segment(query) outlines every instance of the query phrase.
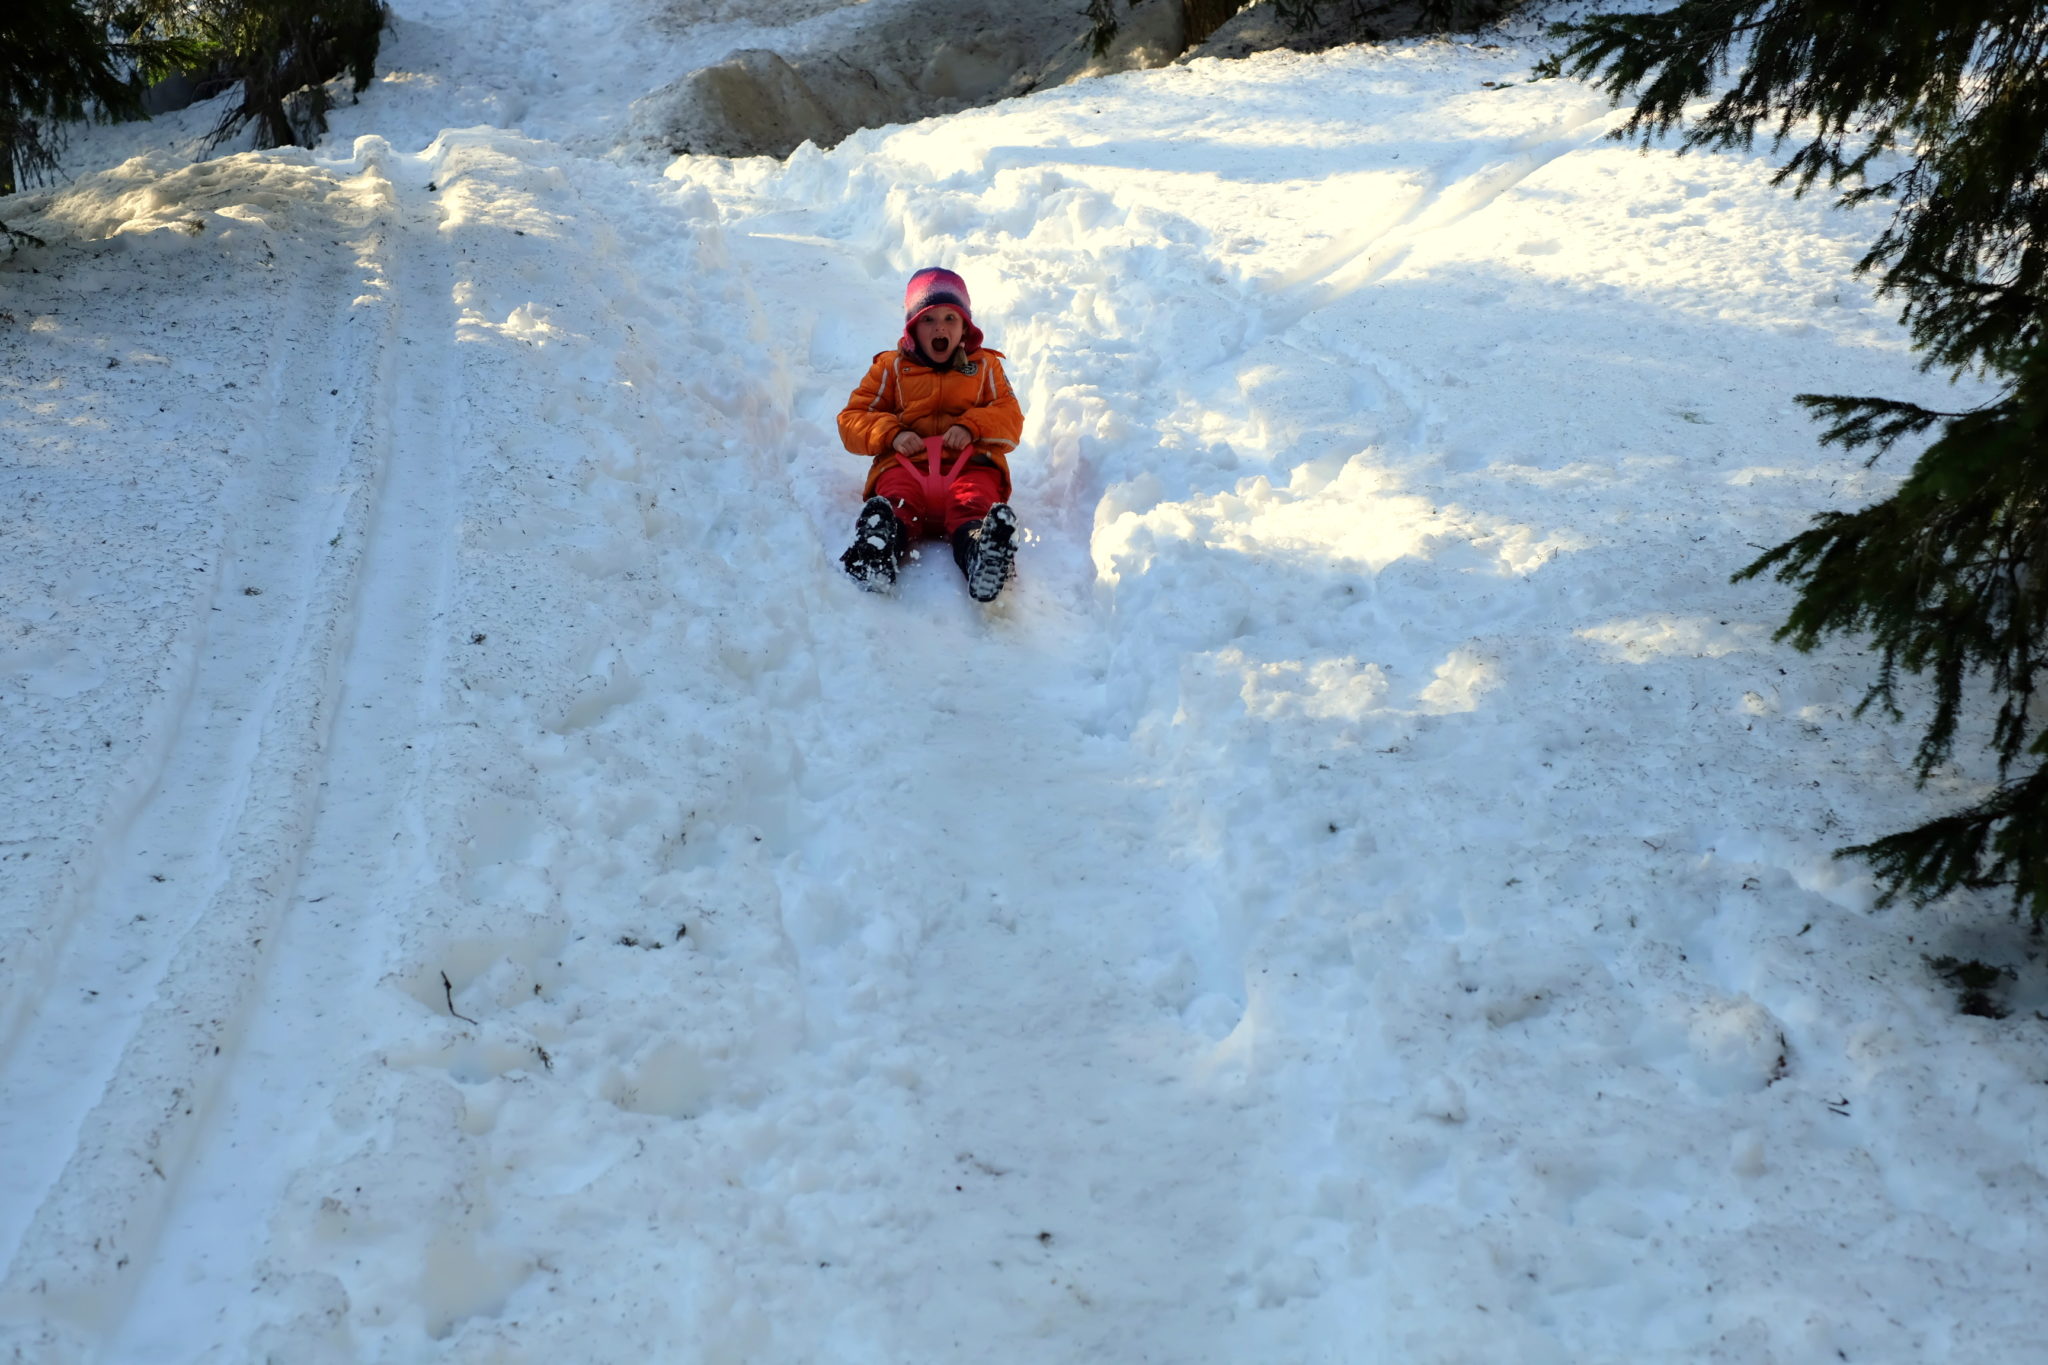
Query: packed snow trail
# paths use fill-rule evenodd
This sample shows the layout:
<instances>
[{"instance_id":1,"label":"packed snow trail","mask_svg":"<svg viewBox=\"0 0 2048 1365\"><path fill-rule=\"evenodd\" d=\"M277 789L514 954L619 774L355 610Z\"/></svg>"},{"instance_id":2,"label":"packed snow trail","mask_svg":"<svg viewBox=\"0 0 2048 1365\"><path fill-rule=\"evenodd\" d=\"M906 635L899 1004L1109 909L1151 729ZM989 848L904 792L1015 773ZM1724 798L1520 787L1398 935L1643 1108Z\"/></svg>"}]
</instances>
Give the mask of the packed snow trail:
<instances>
[{"instance_id":1,"label":"packed snow trail","mask_svg":"<svg viewBox=\"0 0 2048 1365\"><path fill-rule=\"evenodd\" d=\"M287 919L272 927L260 995L248 1003L252 1025L239 1042L245 1057L228 1083L224 1113L178 1186L180 1216L143 1261L149 1272L134 1289L144 1304L110 1350L116 1358L170 1358L195 1337L230 1286L248 1284L258 1269L247 1248L225 1247L204 1228L261 1223L282 1194L286 1176L320 1122L326 1063L336 1029L360 1030L370 1016L382 941L373 907L404 901L422 865L429 764L440 729L435 717L451 642L446 635L460 487L476 446L452 347L467 263L435 240L460 218L461 190L436 196L426 187L451 164L466 170L460 138L408 157L367 138L345 168L375 213L356 259L367 291L352 302L379 322L374 367L345 386L362 427L359 502L329 543L356 541L354 577L333 595L344 612L329 675L331 717L322 772L304 788L316 803L305 831ZM343 878L354 881L355 895L334 894ZM195 1233L191 1208L209 1214Z\"/></svg>"},{"instance_id":2,"label":"packed snow trail","mask_svg":"<svg viewBox=\"0 0 2048 1365\"><path fill-rule=\"evenodd\" d=\"M747 348L756 325L738 296L640 300L605 239L639 229L637 261L659 253L678 204L641 193L642 223L621 215L622 186L602 224L516 138L458 133L409 158L368 140L323 173L369 206L352 259L385 333L377 370L346 385L367 414L358 505L298 546L358 541L350 582L313 595L337 607L324 760L295 790L310 802L280 894L291 921L243 933L270 981L230 1047L224 1105L197 1107L164 1186L126 1184L140 1211L114 1262L43 1247L106 1230L86 1205L121 1178L78 1158L22 1239L37 1278L13 1292L61 1306L40 1345L57 1353L165 1360L223 1329L248 1334L247 1283L280 1285L266 1342L356 1355L365 1329L439 1336L500 1306L548 1257L507 1256L490 1208L584 1202L593 1183L648 1198L620 1140L658 1171L690 1168L721 1149L745 1154L741 1190L678 1190L640 1255L547 1271L586 1294L638 1271L663 1309L636 1349L657 1352L680 1331L715 1359L827 1351L845 1324L751 1303L743 1284L834 1268L870 1304L877 1349L930 1357L989 1340L986 1304L1013 1300L1019 1352L1076 1310L1103 1324L1057 1346L1058 1358L1140 1357L1197 1302L1225 1306L1240 1210L1228 1185L1134 1172L1133 1159L1228 1173L1246 1144L1229 1109L1197 1083L1188 1043L1124 990L1123 966L1169 937L1179 898L1154 857L1165 813L1095 724L1082 560L1047 552L1037 581L988 614L966 603L943 552L910 574L902 600L871 601L829 570L830 539L773 489L776 463L821 450L814 426L793 433L773 369L753 386L695 362L694 351ZM679 659L699 677L668 725L608 740ZM820 326L843 341L829 368L858 370L875 307L864 297ZM569 674L542 657L563 639L531 629L535 602L585 617ZM415 1228L344 1271L322 1250L394 1221ZM677 448L738 467L693 498L663 454ZM730 622L749 582L793 589L778 620ZM675 280L726 248L712 229L669 247ZM731 678L731 715L700 718L704 676ZM843 261L826 274L843 295L874 294L879 283ZM532 1090L451 1114L452 1096L524 1083ZM647 755L710 749L686 783ZM509 734L535 771L477 784L502 763ZM697 1006L675 1000L677 971L718 986ZM380 1303L370 1319L327 1326L334 1302ZM544 1331L569 1351L585 1329L573 1313ZM680 1303L664 1256L699 1262ZM1049 815L1020 840L1012 815L1020 800ZM748 1229L678 1246L676 1226ZM421 799L434 790L471 792L458 815ZM145 1120L101 1112L95 1125L125 1137ZM268 1242L221 1238L282 1215ZM156 1080L183 1080L193 1065L153 1058ZM568 691L548 698L524 690L553 673ZM666 400L645 380L693 376ZM523 348L560 357L538 378ZM847 1190L805 1188L807 1165ZM576 1103L545 1083L576 1074ZM777 711L740 704L765 688ZM942 1274L960 1295L927 1297Z\"/></svg>"},{"instance_id":3,"label":"packed snow trail","mask_svg":"<svg viewBox=\"0 0 2048 1365\"><path fill-rule=\"evenodd\" d=\"M365 580L387 567L362 544L362 529L391 497L392 426L363 420L359 397L399 384L400 336L379 321L391 315L387 223L392 187L374 166L346 179L286 157L260 176L256 204L326 216L350 248L325 254L296 239L276 242L299 271L275 270L284 285L274 325L253 352L256 418L224 454L240 467L213 552L191 567L210 588L180 645L164 742L152 770L134 780L131 813L103 827L65 912L44 941L46 994L17 1001L21 1022L9 1037L2 1142L18 1162L4 1209L7 1244L38 1266L37 1293L91 1320L111 1318L148 1261L160 1212L211 1114L288 911L337 732L336 663L360 628ZM201 166L183 174L167 194L189 207L252 185L228 166ZM82 990L95 1002L86 1012L65 1007Z\"/></svg>"},{"instance_id":4,"label":"packed snow trail","mask_svg":"<svg viewBox=\"0 0 2048 1365\"><path fill-rule=\"evenodd\" d=\"M34 202L70 243L10 266L10 545L6 798L0 1151L0 1342L18 1361L1753 1361L2022 1359L2044 1308L2040 969L1984 903L1883 917L1835 844L1918 816L1902 734L1848 719L1862 676L1849 650L1792 662L1767 641L1783 601L1724 580L1750 550L1887 477L1817 450L1777 389L1931 392L1848 267L1869 224L1785 199L1761 157L1639 155L1601 141L1605 106L1568 82L1516 85L1529 49L1431 43L1195 66L1095 83L775 162L600 160L619 91L659 66L617 6L519 12L458 51L436 6L400 24L387 74L316 152L129 161ZM861 474L831 420L872 353L891 342L903 276L935 261L962 269L1030 417L1016 497L1031 536L1017 583L982 610L937 545L882 599L837 572ZM2013 1020L1966 1019L1917 964L1922 951L2012 961ZM551 140L456 122L532 112Z\"/></svg>"}]
</instances>

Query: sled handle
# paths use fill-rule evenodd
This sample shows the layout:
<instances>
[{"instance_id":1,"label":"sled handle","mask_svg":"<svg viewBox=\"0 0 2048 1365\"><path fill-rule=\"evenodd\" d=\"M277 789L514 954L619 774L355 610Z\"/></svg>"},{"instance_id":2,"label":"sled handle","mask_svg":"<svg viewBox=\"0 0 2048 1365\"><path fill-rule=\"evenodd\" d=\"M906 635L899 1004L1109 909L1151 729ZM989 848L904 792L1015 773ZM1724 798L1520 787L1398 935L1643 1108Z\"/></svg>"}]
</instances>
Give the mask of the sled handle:
<instances>
[{"instance_id":1,"label":"sled handle","mask_svg":"<svg viewBox=\"0 0 2048 1365\"><path fill-rule=\"evenodd\" d=\"M920 470L906 460L898 461L920 479L928 506L938 507L943 505L946 493L961 474L973 452L972 442L962 448L951 469L944 467L944 439L938 435L924 438L926 450L926 467Z\"/></svg>"}]
</instances>

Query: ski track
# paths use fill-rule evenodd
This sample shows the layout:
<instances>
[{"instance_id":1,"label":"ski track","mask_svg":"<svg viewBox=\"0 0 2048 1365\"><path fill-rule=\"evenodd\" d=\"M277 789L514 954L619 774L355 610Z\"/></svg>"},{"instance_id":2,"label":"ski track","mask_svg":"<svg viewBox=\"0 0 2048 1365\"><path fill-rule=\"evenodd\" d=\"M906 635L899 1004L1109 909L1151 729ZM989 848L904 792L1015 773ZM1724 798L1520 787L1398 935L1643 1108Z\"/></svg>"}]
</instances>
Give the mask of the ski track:
<instances>
[{"instance_id":1,"label":"ski track","mask_svg":"<svg viewBox=\"0 0 2048 1365\"><path fill-rule=\"evenodd\" d=\"M207 569L214 589L188 645L193 658L161 760L130 820L112 830L67 918L64 944L48 978L68 993L91 988L99 1008L86 1014L47 999L31 1004L8 1059L5 1144L30 1174L6 1209L11 1253L5 1298L41 1304L61 1335L116 1318L153 1245L159 1219L241 1039L246 1004L260 977L301 855L310 805L318 792L333 691L326 663L337 626L337 588L354 572L354 553L323 554L346 519L350 485L363 477L357 443L317 439L348 420L329 390L356 389L369 347L309 356L299 332L310 318L337 332L349 328L346 278L329 269L306 277L258 354L265 374L257 407L267 425L247 433L237 460L251 471L223 512L224 539ZM204 195L218 167L189 172L188 191ZM301 187L333 201L347 195L309 174ZM275 659L275 670L250 676L249 659Z\"/></svg>"},{"instance_id":2,"label":"ski track","mask_svg":"<svg viewBox=\"0 0 2048 1365\"><path fill-rule=\"evenodd\" d=\"M1276 335L1286 332L1318 310L1384 279L1400 267L1412 242L1484 211L1501 197L1557 159L1602 143L1624 118L1598 101L1588 101L1585 108L1554 127L1522 137L1503 154L1491 147L1431 169L1430 182L1390 224L1343 237L1265 286L1272 296L1264 311L1266 332Z\"/></svg>"},{"instance_id":3,"label":"ski track","mask_svg":"<svg viewBox=\"0 0 2048 1365\"><path fill-rule=\"evenodd\" d=\"M331 727L302 864L290 898L292 922L278 933L222 1111L182 1188L135 1311L112 1337L111 1359L168 1359L208 1333L207 1313L258 1276L254 1246L223 1247L210 1230L220 1223L257 1227L277 1203L317 1121L334 1029L361 1030L375 978L379 907L405 903L423 861L423 787L439 728L435 711L448 646L446 608L452 588L455 496L472 453L461 388L444 372L454 336L457 260L435 240L442 214L425 186L440 171L434 152L407 157L366 139L354 159L377 213L359 256L372 313L384 319L366 350L371 370L353 392L370 397L352 442L365 452L363 504L338 533L355 543L358 571L339 591Z\"/></svg>"}]
</instances>

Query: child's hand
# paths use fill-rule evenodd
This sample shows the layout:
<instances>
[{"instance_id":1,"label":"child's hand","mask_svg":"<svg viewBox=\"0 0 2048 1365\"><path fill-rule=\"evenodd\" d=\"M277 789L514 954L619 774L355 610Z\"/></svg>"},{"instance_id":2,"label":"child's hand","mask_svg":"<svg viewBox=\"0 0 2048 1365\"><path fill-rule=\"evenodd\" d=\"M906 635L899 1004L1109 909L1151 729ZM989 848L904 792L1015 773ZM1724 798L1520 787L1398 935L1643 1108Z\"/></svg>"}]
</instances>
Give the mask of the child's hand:
<instances>
[{"instance_id":1,"label":"child's hand","mask_svg":"<svg viewBox=\"0 0 2048 1365\"><path fill-rule=\"evenodd\" d=\"M925 439L912 431L906 430L901 432L895 437L892 448L898 455L916 455L923 454L925 450Z\"/></svg>"},{"instance_id":2,"label":"child's hand","mask_svg":"<svg viewBox=\"0 0 2048 1365\"><path fill-rule=\"evenodd\" d=\"M943 434L943 449L948 452L957 452L972 443L974 439L973 433L963 425L955 424Z\"/></svg>"}]
</instances>

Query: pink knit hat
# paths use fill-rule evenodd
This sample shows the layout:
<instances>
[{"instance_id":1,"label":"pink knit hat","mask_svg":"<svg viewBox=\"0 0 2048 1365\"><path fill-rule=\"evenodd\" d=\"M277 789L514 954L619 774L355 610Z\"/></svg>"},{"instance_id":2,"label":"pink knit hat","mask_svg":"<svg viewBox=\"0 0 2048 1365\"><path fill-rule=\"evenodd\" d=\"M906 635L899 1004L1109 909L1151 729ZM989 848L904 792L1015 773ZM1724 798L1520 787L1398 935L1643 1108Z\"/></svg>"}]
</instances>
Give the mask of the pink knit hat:
<instances>
[{"instance_id":1,"label":"pink knit hat","mask_svg":"<svg viewBox=\"0 0 2048 1365\"><path fill-rule=\"evenodd\" d=\"M984 334L973 323L968 290L963 279L952 271L936 267L918 270L909 280L905 293L905 329L899 344L904 353L916 354L917 348L912 332L916 322L925 313L938 307L952 307L960 313L965 324L960 344L961 352L971 355L981 347Z\"/></svg>"}]
</instances>

